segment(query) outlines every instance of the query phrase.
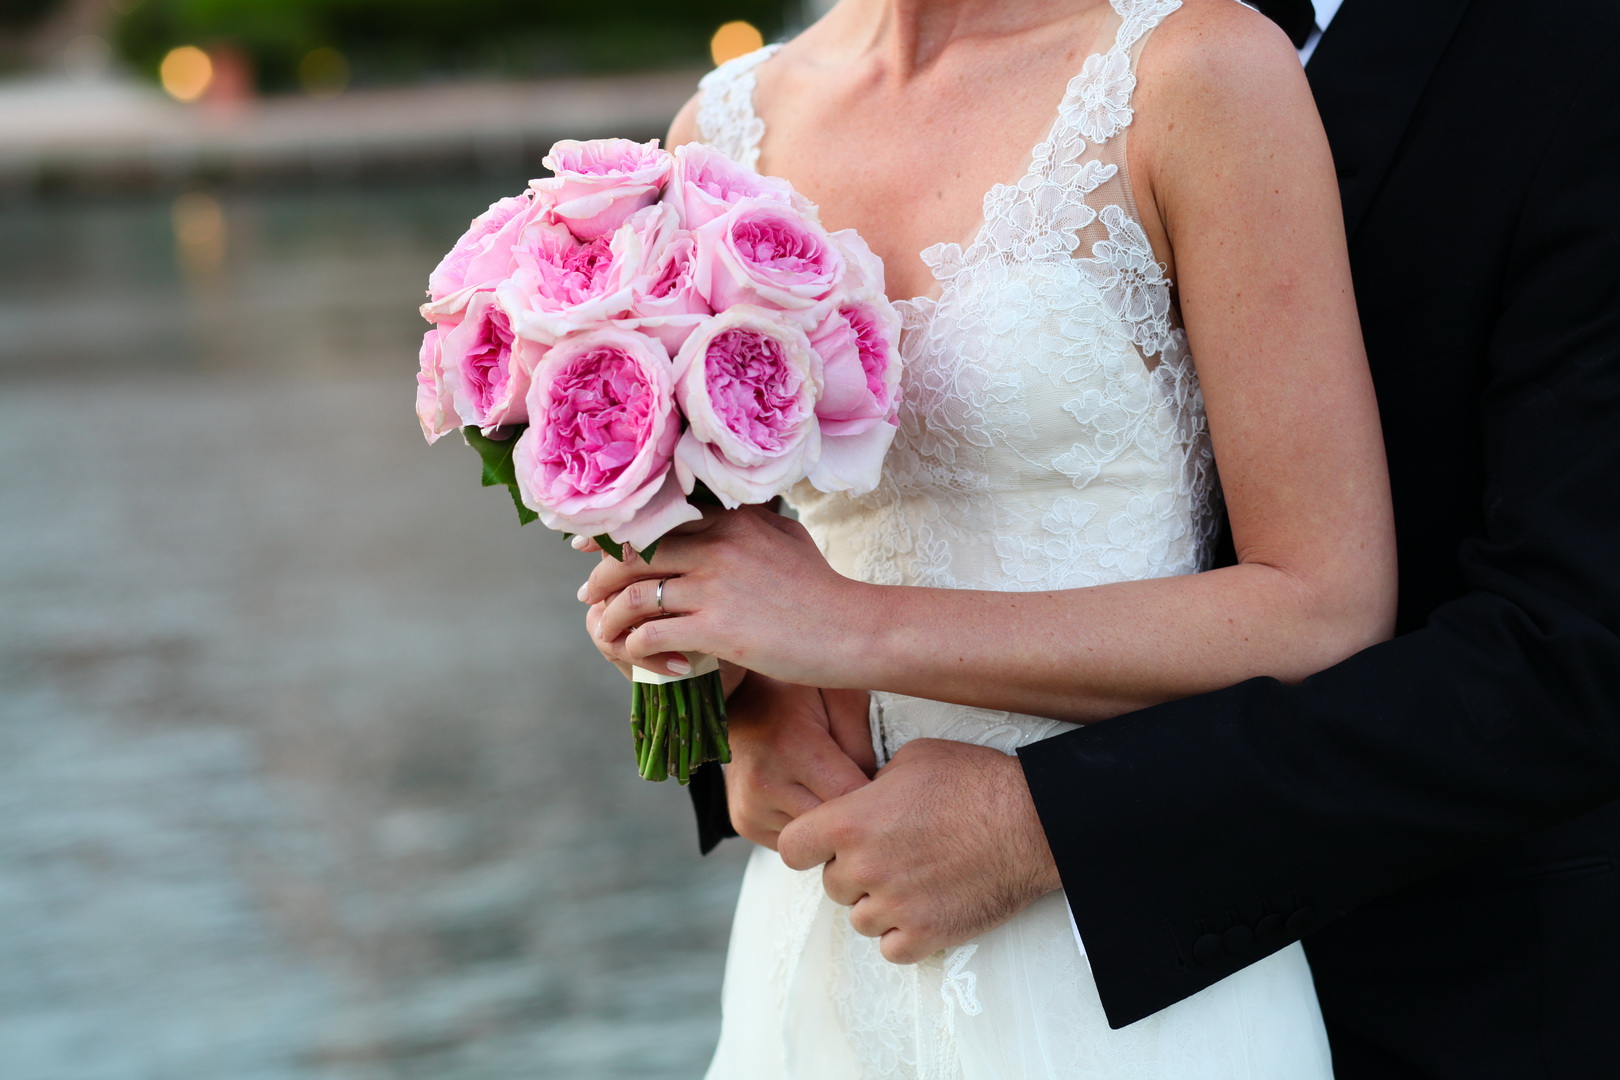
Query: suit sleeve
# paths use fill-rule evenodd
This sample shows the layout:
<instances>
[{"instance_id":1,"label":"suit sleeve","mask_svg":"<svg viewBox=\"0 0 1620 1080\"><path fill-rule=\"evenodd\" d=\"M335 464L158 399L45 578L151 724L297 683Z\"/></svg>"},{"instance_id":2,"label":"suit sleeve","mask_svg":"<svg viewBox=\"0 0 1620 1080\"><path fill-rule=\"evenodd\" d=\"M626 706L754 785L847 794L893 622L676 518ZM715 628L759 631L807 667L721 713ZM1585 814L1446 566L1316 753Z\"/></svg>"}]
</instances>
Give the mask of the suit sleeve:
<instances>
[{"instance_id":1,"label":"suit sleeve","mask_svg":"<svg viewBox=\"0 0 1620 1080\"><path fill-rule=\"evenodd\" d=\"M1620 173L1620 88L1612 58L1558 128L1546 132L1500 287L1501 304L1484 361L1479 400L1485 475L1483 525L1456 553L1466 591L1434 610L1424 627L1364 652L1296 686L1261 679L1070 732L1023 749L1020 756L1112 1025L1120 1027L1186 997L1357 906L1519 836L1563 821L1620 798L1620 227L1614 188Z\"/></svg>"},{"instance_id":2,"label":"suit sleeve","mask_svg":"<svg viewBox=\"0 0 1620 1080\"><path fill-rule=\"evenodd\" d=\"M699 846L702 854L707 855L724 840L738 835L730 821L723 772L718 764L711 764L693 773L688 788L697 823Z\"/></svg>"}]
</instances>

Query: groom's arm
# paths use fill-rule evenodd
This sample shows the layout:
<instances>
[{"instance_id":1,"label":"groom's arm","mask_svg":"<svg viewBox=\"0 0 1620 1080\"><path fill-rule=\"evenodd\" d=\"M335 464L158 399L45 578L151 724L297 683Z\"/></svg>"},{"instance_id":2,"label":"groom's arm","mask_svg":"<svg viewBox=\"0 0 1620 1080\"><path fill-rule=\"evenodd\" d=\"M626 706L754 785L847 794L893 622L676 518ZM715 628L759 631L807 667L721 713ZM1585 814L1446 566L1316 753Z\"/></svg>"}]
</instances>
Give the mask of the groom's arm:
<instances>
[{"instance_id":1,"label":"groom's arm","mask_svg":"<svg viewBox=\"0 0 1620 1080\"><path fill-rule=\"evenodd\" d=\"M1552 145L1538 165L1501 288L1502 303L1488 351L1480 417L1486 483L1484 525L1457 553L1467 592L1434 611L1426 627L1369 650L1294 687L1263 679L1101 723L1023 749L1021 762L1113 1024L1127 1023L1169 1005L1366 901L1510 839L1620 798L1620 268L1620 217L1612 188L1620 170L1620 126L1609 113L1620 90L1613 64L1597 70L1584 113L1542 136Z\"/></svg>"}]
</instances>

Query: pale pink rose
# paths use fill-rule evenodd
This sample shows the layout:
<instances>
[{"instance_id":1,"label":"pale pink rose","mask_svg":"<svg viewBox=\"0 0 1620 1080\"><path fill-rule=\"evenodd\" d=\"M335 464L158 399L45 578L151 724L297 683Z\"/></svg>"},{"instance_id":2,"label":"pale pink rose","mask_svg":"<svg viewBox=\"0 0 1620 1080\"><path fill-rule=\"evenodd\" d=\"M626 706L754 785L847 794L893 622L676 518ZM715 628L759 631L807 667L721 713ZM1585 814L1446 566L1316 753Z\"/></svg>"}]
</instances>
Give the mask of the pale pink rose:
<instances>
[{"instance_id":1,"label":"pale pink rose","mask_svg":"<svg viewBox=\"0 0 1620 1080\"><path fill-rule=\"evenodd\" d=\"M900 330L899 315L882 294L867 292L844 298L810 335L811 344L823 361L824 391L815 408L822 436L821 454L808 479L818 490L864 494L875 488L880 479L882 463L896 429L901 361L897 347Z\"/></svg>"},{"instance_id":2,"label":"pale pink rose","mask_svg":"<svg viewBox=\"0 0 1620 1080\"><path fill-rule=\"evenodd\" d=\"M849 295L871 292L883 297L886 293L885 272L883 262L870 248L864 239L854 229L845 229L831 234L831 239L838 247L845 260L845 275L840 283L841 291Z\"/></svg>"},{"instance_id":3,"label":"pale pink rose","mask_svg":"<svg viewBox=\"0 0 1620 1080\"><path fill-rule=\"evenodd\" d=\"M449 315L460 315L474 292L493 288L515 269L514 249L519 235L530 219L546 210L547 202L526 193L520 196L499 200L477 218L430 275L428 293L430 301L421 308L424 317L435 322Z\"/></svg>"},{"instance_id":4,"label":"pale pink rose","mask_svg":"<svg viewBox=\"0 0 1620 1080\"><path fill-rule=\"evenodd\" d=\"M454 411L463 423L476 425L485 431L528 422L525 399L533 366L544 353L545 348L518 338L513 331L510 318L493 293L483 290L473 295L460 322L442 337L441 366L452 393Z\"/></svg>"},{"instance_id":5,"label":"pale pink rose","mask_svg":"<svg viewBox=\"0 0 1620 1080\"><path fill-rule=\"evenodd\" d=\"M759 198L793 207L795 192L785 180L761 175L737 163L716 149L701 143L688 143L674 149L674 167L664 198L678 209L683 228L695 229L727 213L731 206L746 198Z\"/></svg>"},{"instance_id":6,"label":"pale pink rose","mask_svg":"<svg viewBox=\"0 0 1620 1080\"><path fill-rule=\"evenodd\" d=\"M587 141L563 140L555 143L542 162L555 176L532 182L531 187L554 198L550 217L567 225L574 235L587 240L611 234L637 210L657 201L670 175L673 159L655 140L642 144L623 139L603 139Z\"/></svg>"},{"instance_id":7,"label":"pale pink rose","mask_svg":"<svg viewBox=\"0 0 1620 1080\"><path fill-rule=\"evenodd\" d=\"M657 336L671 355L676 354L694 329L714 312L699 291L693 278L697 246L690 234L683 231L663 247L659 257L633 285L635 296L629 318L619 324Z\"/></svg>"},{"instance_id":8,"label":"pale pink rose","mask_svg":"<svg viewBox=\"0 0 1620 1080\"><path fill-rule=\"evenodd\" d=\"M425 333L419 356L418 386L416 404L417 415L427 442L431 444L444 435L462 426L462 421L453 404L453 385L445 376L442 360L442 337L461 321L456 317L447 317Z\"/></svg>"},{"instance_id":9,"label":"pale pink rose","mask_svg":"<svg viewBox=\"0 0 1620 1080\"><path fill-rule=\"evenodd\" d=\"M674 410L672 364L657 340L629 331L609 328L582 332L556 343L534 371L528 395L529 426L515 447L514 462L521 498L550 528L593 536L606 534L641 551L677 524L702 516L687 502L672 469L670 459L679 434L679 419Z\"/></svg>"},{"instance_id":10,"label":"pale pink rose","mask_svg":"<svg viewBox=\"0 0 1620 1080\"><path fill-rule=\"evenodd\" d=\"M807 327L818 322L822 312L816 309L831 296L844 270L844 258L825 231L790 208L762 199L743 199L722 216L693 232L698 246L694 279L700 291L717 312L742 303L786 312Z\"/></svg>"},{"instance_id":11,"label":"pale pink rose","mask_svg":"<svg viewBox=\"0 0 1620 1080\"><path fill-rule=\"evenodd\" d=\"M635 299L635 287L679 232L673 208L657 203L635 213L611 236L581 241L563 225L533 219L521 232L515 254L518 269L495 289L521 338L548 345L564 336L627 315Z\"/></svg>"},{"instance_id":12,"label":"pale pink rose","mask_svg":"<svg viewBox=\"0 0 1620 1080\"><path fill-rule=\"evenodd\" d=\"M676 397L689 424L676 449L676 468L686 491L699 479L728 507L767 502L807 475L819 456L821 442L814 407L821 394L821 363L801 328L764 309L741 304L704 322L687 340L676 360Z\"/></svg>"}]
</instances>

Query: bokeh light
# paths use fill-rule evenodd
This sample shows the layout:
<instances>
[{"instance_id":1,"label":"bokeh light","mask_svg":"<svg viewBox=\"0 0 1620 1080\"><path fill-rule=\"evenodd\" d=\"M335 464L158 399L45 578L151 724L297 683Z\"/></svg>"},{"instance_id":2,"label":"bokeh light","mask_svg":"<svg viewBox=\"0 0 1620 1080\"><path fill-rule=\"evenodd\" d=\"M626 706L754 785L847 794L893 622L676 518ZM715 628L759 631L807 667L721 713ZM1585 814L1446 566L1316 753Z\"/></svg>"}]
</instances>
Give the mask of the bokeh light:
<instances>
[{"instance_id":1,"label":"bokeh light","mask_svg":"<svg viewBox=\"0 0 1620 1080\"><path fill-rule=\"evenodd\" d=\"M194 46L187 45L174 48L164 57L160 67L160 80L166 92L179 101L190 102L198 100L206 92L214 77L213 63L204 51Z\"/></svg>"},{"instance_id":2,"label":"bokeh light","mask_svg":"<svg viewBox=\"0 0 1620 1080\"><path fill-rule=\"evenodd\" d=\"M310 51L300 62L297 73L300 85L307 94L318 99L335 98L347 88L350 76L350 68L346 57L335 48L323 47Z\"/></svg>"},{"instance_id":3,"label":"bokeh light","mask_svg":"<svg viewBox=\"0 0 1620 1080\"><path fill-rule=\"evenodd\" d=\"M711 53L714 63L718 65L761 48L764 44L763 34L753 25L745 21L731 21L720 26L711 39Z\"/></svg>"},{"instance_id":4,"label":"bokeh light","mask_svg":"<svg viewBox=\"0 0 1620 1080\"><path fill-rule=\"evenodd\" d=\"M111 46L104 38L93 34L84 34L74 38L64 47L61 58L64 69L70 78L79 82L91 82L103 76L107 71L111 58Z\"/></svg>"}]
</instances>

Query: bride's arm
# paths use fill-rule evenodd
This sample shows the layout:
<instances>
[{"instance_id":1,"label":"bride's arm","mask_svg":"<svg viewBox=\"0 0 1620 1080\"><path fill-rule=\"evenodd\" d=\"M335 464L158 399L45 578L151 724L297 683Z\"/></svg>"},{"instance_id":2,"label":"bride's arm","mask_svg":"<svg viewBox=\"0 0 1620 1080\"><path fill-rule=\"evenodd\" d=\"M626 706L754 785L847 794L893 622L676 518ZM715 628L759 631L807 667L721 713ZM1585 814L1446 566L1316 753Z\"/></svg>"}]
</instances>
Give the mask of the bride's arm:
<instances>
[{"instance_id":1,"label":"bride's arm","mask_svg":"<svg viewBox=\"0 0 1620 1080\"><path fill-rule=\"evenodd\" d=\"M654 567L603 562L584 596L590 602L609 600L598 628L636 659L676 650L709 652L791 682L830 687L873 688L970 705L1088 721L1264 675L1295 681L1388 636L1394 611L1394 544L1377 408L1360 341L1331 159L1296 57L1285 39L1201 5L1161 28L1144 56L1132 164L1147 223L1168 238L1190 343L1197 361L1239 563L1203 574L1048 593L1007 593L866 585L833 573L797 525L757 513L719 514L661 547ZM665 608L680 615L651 621L653 583L666 576Z\"/></svg>"}]
</instances>

